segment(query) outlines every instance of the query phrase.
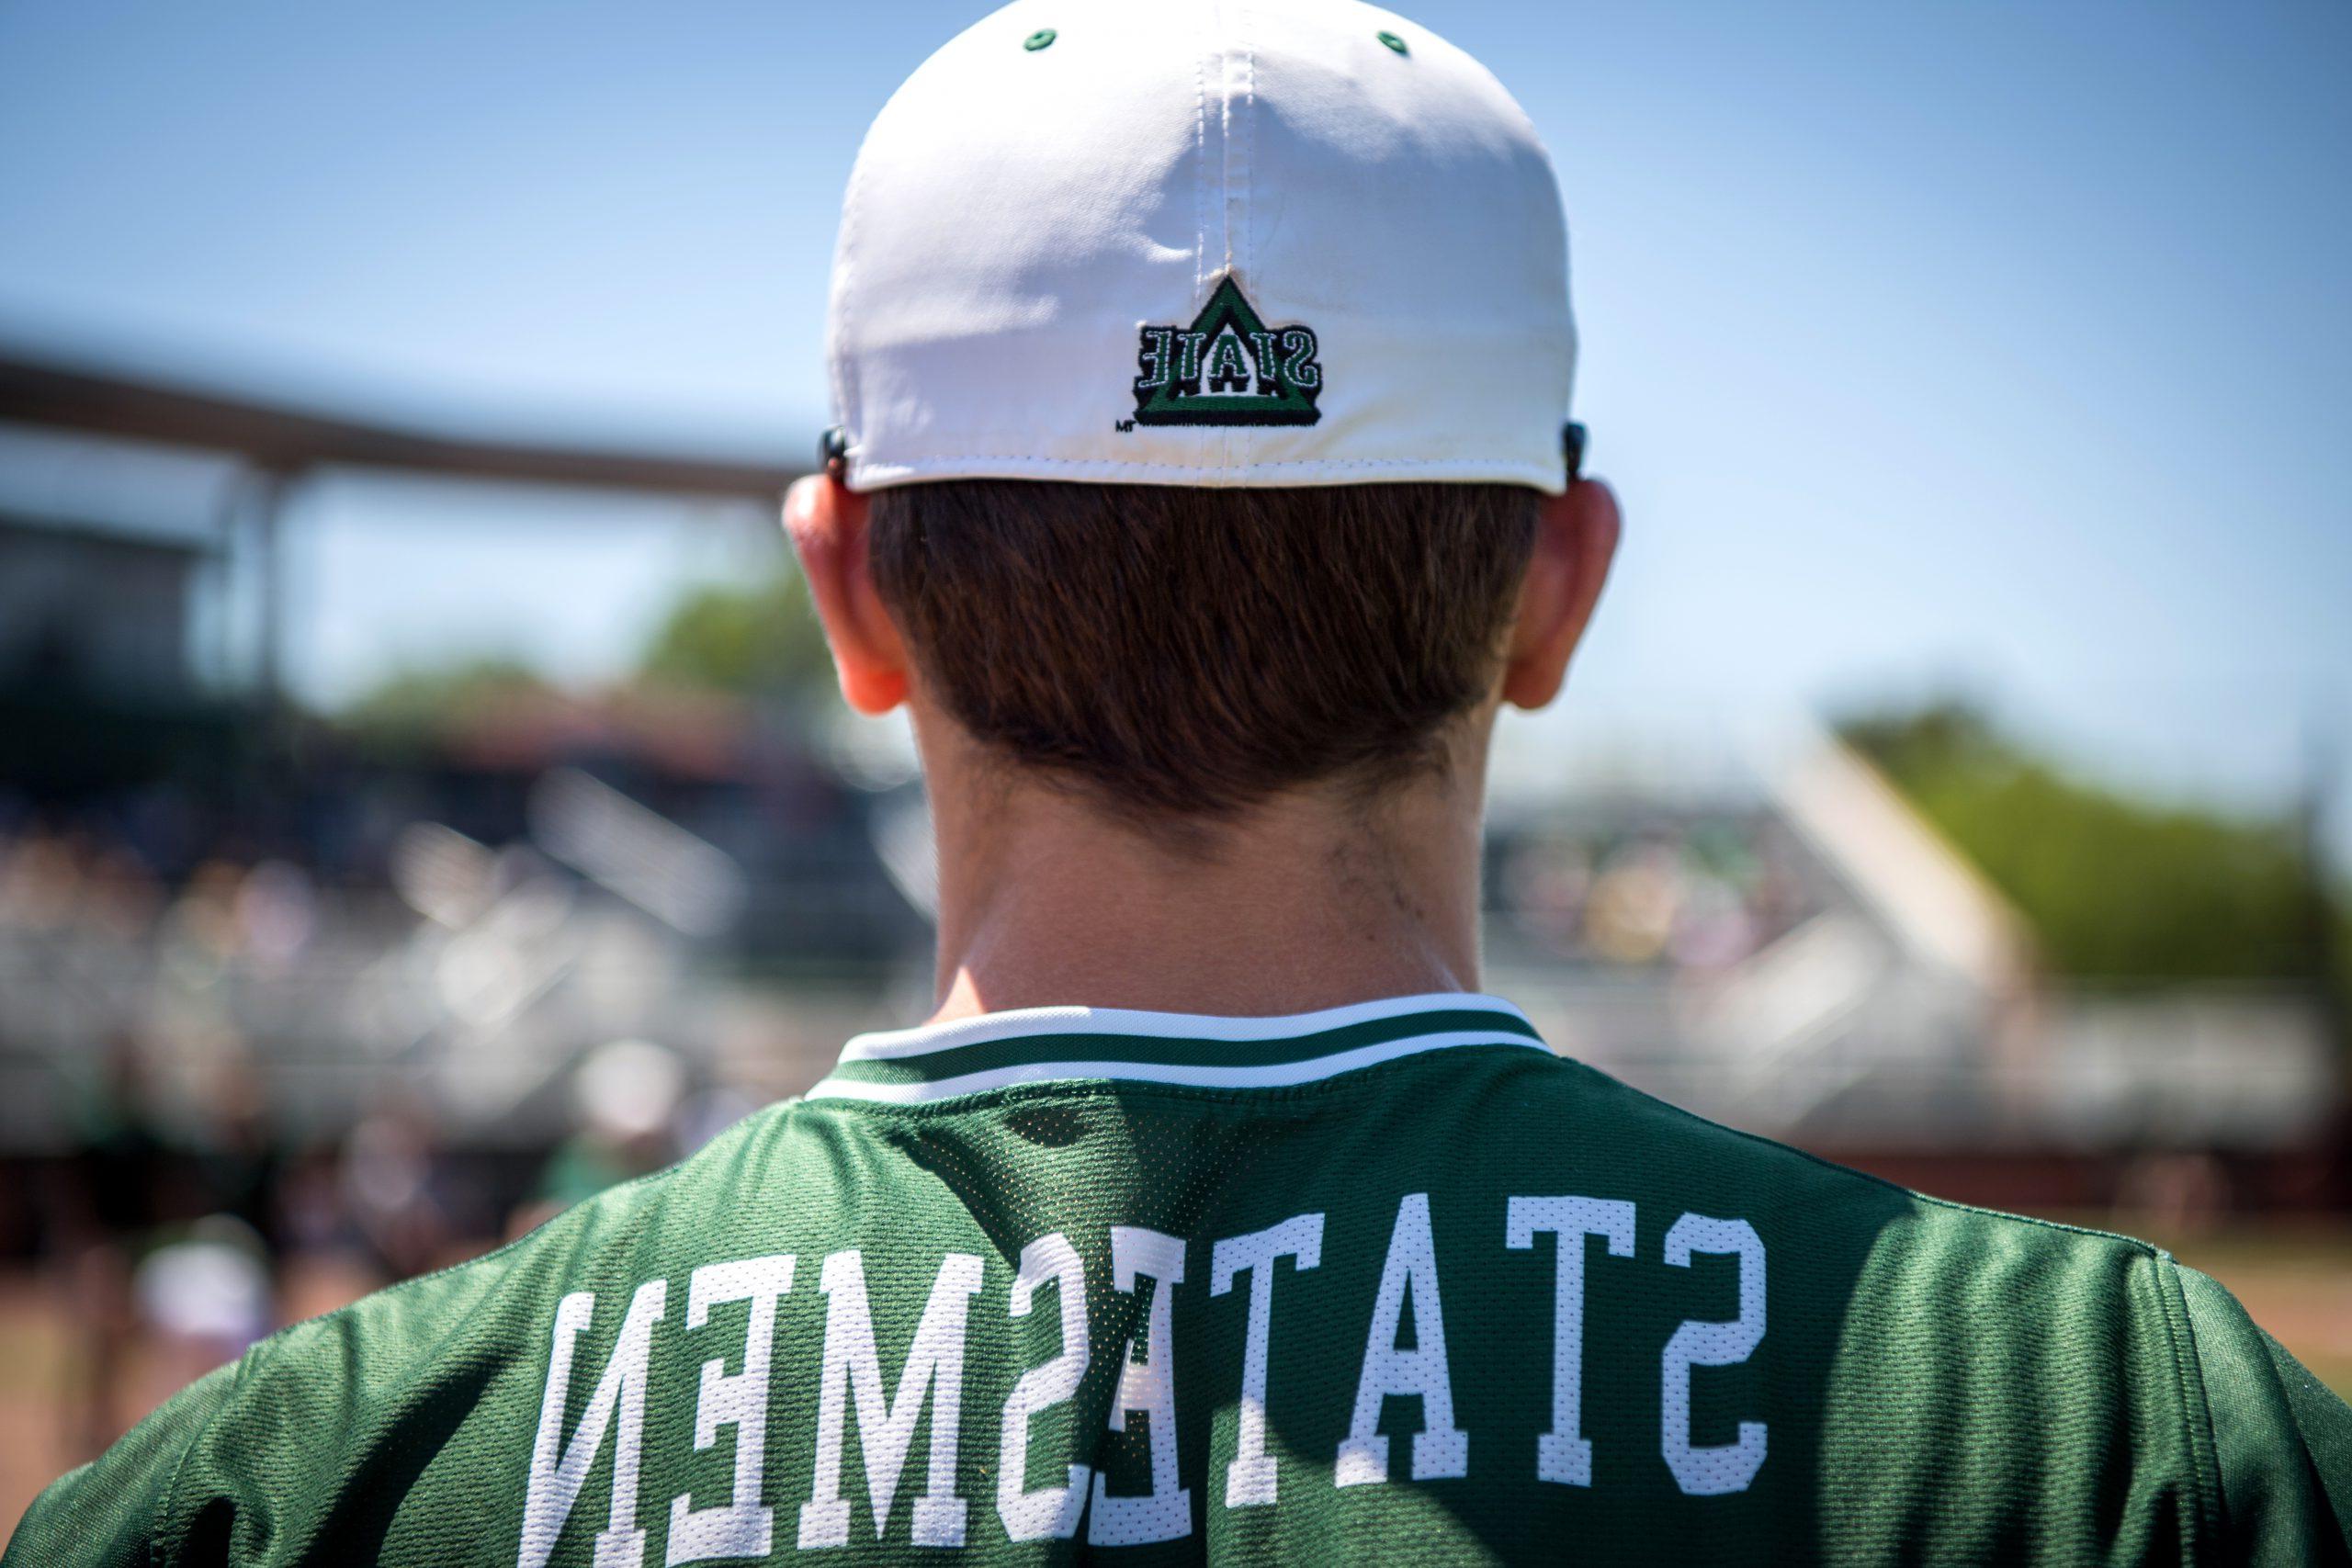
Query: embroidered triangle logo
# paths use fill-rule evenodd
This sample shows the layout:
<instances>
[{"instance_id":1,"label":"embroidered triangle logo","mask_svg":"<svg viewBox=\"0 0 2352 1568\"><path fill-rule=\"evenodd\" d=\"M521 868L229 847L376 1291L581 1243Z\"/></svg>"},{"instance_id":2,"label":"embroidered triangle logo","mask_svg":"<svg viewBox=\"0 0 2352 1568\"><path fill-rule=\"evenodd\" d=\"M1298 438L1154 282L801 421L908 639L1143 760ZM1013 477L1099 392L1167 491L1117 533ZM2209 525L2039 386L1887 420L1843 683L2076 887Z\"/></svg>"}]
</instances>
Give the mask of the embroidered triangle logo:
<instances>
[{"instance_id":1,"label":"embroidered triangle logo","mask_svg":"<svg viewBox=\"0 0 2352 1568\"><path fill-rule=\"evenodd\" d=\"M1146 425L1312 425L1320 418L1316 404L1322 380L1316 333L1301 324L1268 329L1228 274L1223 276L1191 326L1148 325L1140 328L1134 423Z\"/></svg>"}]
</instances>

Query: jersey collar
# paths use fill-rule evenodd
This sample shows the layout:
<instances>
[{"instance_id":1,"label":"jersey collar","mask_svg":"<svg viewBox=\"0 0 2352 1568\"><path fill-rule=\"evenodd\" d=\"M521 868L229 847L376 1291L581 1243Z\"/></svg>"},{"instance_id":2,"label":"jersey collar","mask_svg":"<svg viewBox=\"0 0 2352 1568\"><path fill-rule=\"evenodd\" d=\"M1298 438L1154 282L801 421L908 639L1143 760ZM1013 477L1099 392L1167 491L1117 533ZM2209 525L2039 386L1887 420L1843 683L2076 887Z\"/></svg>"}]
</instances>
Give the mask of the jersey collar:
<instances>
[{"instance_id":1,"label":"jersey collar","mask_svg":"<svg viewBox=\"0 0 2352 1568\"><path fill-rule=\"evenodd\" d=\"M1501 1045L1549 1050L1523 1014L1508 1001L1478 994L1447 993L1376 1000L1296 1015L1243 1018L1077 1007L1024 1008L903 1031L862 1034L848 1042L834 1070L804 1098L904 1103L930 1101L1021 1084L1055 1080L1125 1080L1216 1089L1264 1089L1308 1083L1414 1054L1464 1045Z\"/></svg>"}]
</instances>

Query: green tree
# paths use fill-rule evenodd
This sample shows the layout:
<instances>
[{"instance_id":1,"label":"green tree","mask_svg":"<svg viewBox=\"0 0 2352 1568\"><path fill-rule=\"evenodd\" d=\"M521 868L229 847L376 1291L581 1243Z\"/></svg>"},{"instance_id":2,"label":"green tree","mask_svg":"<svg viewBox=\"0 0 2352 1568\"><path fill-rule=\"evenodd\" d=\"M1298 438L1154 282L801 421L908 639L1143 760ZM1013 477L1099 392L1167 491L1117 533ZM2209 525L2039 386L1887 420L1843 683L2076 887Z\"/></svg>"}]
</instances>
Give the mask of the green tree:
<instances>
[{"instance_id":1,"label":"green tree","mask_svg":"<svg viewBox=\"0 0 2352 1568\"><path fill-rule=\"evenodd\" d=\"M745 697L781 697L798 702L831 692L834 682L830 657L803 579L791 568L781 565L764 578L746 584L712 584L691 590L673 607L650 638L637 672L648 682L720 692Z\"/></svg>"},{"instance_id":2,"label":"green tree","mask_svg":"<svg viewBox=\"0 0 2352 1568\"><path fill-rule=\"evenodd\" d=\"M411 668L396 671L345 707L335 716L345 728L379 745L401 748L416 747L457 722L493 705L551 694L554 689L537 670L518 658L503 654L478 656L434 668Z\"/></svg>"},{"instance_id":3,"label":"green tree","mask_svg":"<svg viewBox=\"0 0 2352 1568\"><path fill-rule=\"evenodd\" d=\"M2341 942L2340 900L2325 897L2296 823L2289 817L2242 817L2141 800L2069 775L1967 705L1946 703L1913 712L1857 716L1839 727L1844 736L2018 908L2040 936L2045 956L2059 973L2076 977L2149 981L2243 979L2324 981Z\"/></svg>"}]
</instances>

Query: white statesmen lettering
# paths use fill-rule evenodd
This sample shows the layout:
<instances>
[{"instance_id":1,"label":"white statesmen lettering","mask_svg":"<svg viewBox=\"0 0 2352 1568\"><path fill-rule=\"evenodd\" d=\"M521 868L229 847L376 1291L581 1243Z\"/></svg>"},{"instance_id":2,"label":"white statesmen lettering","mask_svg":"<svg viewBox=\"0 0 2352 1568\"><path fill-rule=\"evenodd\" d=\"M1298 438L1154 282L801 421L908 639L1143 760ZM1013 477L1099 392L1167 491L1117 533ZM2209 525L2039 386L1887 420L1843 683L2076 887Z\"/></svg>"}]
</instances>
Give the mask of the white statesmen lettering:
<instances>
[{"instance_id":1,"label":"white statesmen lettering","mask_svg":"<svg viewBox=\"0 0 2352 1568\"><path fill-rule=\"evenodd\" d=\"M1592 1484L1592 1444L1581 1435L1582 1351L1585 1297L1586 1237L1604 1236L1611 1256L1632 1257L1634 1243L1635 1208L1630 1201L1565 1196L1510 1198L1507 1213L1507 1245L1513 1249L1532 1249L1536 1232L1552 1232L1557 1236L1555 1305L1552 1429L1537 1438L1537 1476L1542 1481L1582 1486Z\"/></svg>"},{"instance_id":2,"label":"white statesmen lettering","mask_svg":"<svg viewBox=\"0 0 2352 1568\"><path fill-rule=\"evenodd\" d=\"M541 1415L532 1454L517 1568L537 1568L547 1562L617 1408L619 1430L616 1440L608 1527L595 1538L594 1568L639 1568L644 1557L645 1532L636 1525L638 1486L652 1329L665 1309L667 1282L657 1279L640 1285L632 1298L616 1347L596 1383L570 1445L561 1442L562 1419L577 1340L592 1321L595 1298L592 1292L570 1292L560 1302Z\"/></svg>"},{"instance_id":3,"label":"white statesmen lettering","mask_svg":"<svg viewBox=\"0 0 2352 1568\"><path fill-rule=\"evenodd\" d=\"M1086 1505L1090 1471L1084 1463L1068 1463L1066 1484L1026 1491L1031 1416L1074 1397L1089 1362L1090 1353L1083 1269L1079 1255L1064 1235L1057 1231L1030 1243L1022 1250L1010 1303L1010 1316L1025 1318L1032 1311L1035 1292L1047 1283L1055 1285L1059 1307L1061 1350L1054 1358L1025 1371L1015 1384L1004 1408L1001 1426L998 1511L1011 1540L1021 1541L1072 1538Z\"/></svg>"},{"instance_id":4,"label":"white statesmen lettering","mask_svg":"<svg viewBox=\"0 0 2352 1568\"><path fill-rule=\"evenodd\" d=\"M1195 1531L1192 1492L1181 1472L1174 1311L1186 1274L1186 1240L1153 1229L1112 1225L1105 1239L1125 1337L1106 1425L1121 1435L1140 1416L1149 1490L1117 1493L1082 1457L1097 1448L1075 1418L1037 1419L1077 1400L1092 1355L1086 1264L1069 1234L1056 1230L1022 1247L1004 1317L983 1319L1010 1347L989 1347L982 1365L1022 1367L1001 1409L994 1514L1010 1542L1085 1540L1102 1547L1178 1540ZM818 1287L824 1300L810 1495L798 1507L798 1548L846 1548L854 1514L843 1479L848 1426L854 1414L874 1538L887 1538L914 1438L929 1409L927 1471L902 1538L919 1547L969 1545L973 1519L957 1488L970 1303L987 1280L982 1257L951 1250L941 1257L894 1389L886 1382L861 1249L826 1256ZM707 1453L732 1428L731 1477L711 1461L701 1485L669 1500L664 1565L771 1557L775 1537L766 1464L782 1304L795 1286L793 1254L704 1264L689 1275L683 1346L707 1349L694 1406L693 1450ZM564 1294L556 1312L516 1556L518 1568L547 1565L611 1436L609 1508L594 1541L594 1568L644 1568L648 1538L638 1508L654 1334L665 1313L668 1283L655 1279L636 1288L576 1422L566 1420L580 1345L596 1322L594 1292ZM1345 1438L1338 1446L1330 1483L1344 1489L1392 1483L1390 1440L1379 1428L1388 1399L1418 1401L1408 1476L1422 1483L1469 1475L1469 1435L1457 1426L1430 1194L1416 1191L1400 1200L1380 1269ZM1661 1349L1659 1456L1682 1493L1707 1497L1748 1490L1766 1461L1767 1423L1740 1419L1732 1442L1692 1442L1692 1371L1747 1361L1766 1337L1766 1247L1747 1221L1682 1213L1664 1235L1664 1263L1688 1271L1696 1254L1736 1260L1736 1314L1682 1320ZM1576 1195L1509 1197L1501 1236L1507 1250L1535 1253L1540 1235L1554 1236L1550 1429L1534 1435L1536 1482L1594 1487L1597 1443L1586 1432L1583 1375L1589 1300L1611 1298L1587 1287L1593 1239L1614 1259L1637 1256L1635 1204ZM1268 1438L1277 1274L1314 1274L1325 1266L1327 1213L1317 1212L1211 1244L1209 1298L1229 1297L1247 1275L1240 1368L1205 1369L1193 1396L1209 1409L1238 1395L1223 1507L1274 1508L1279 1477ZM1306 1281L1283 1286L1285 1346L1325 1338L1347 1318ZM908 1301L924 1275L894 1269L884 1302ZM1301 1388L1294 1380L1284 1400L1342 1400L1346 1389ZM1535 1368L1479 1366L1481 1382L1536 1375ZM1510 1344L1488 1320L1472 1344ZM1050 1290L1058 1327L1036 1311Z\"/></svg>"},{"instance_id":5,"label":"white statesmen lettering","mask_svg":"<svg viewBox=\"0 0 2352 1568\"><path fill-rule=\"evenodd\" d=\"M1383 1402L1390 1396L1419 1396L1423 1427L1413 1438L1411 1476L1417 1481L1466 1476L1468 1436L1455 1426L1428 1193L1408 1194L1401 1201L1380 1280L1348 1435L1338 1446L1334 1483L1343 1486L1385 1482L1389 1477L1389 1442L1376 1429ZM1397 1347L1406 1300L1410 1294L1415 1347L1408 1350Z\"/></svg>"},{"instance_id":6,"label":"white statesmen lettering","mask_svg":"<svg viewBox=\"0 0 2352 1568\"><path fill-rule=\"evenodd\" d=\"M1211 1295L1227 1294L1238 1272L1248 1271L1251 1280L1238 1425L1237 1452L1227 1472L1226 1505L1229 1507L1272 1505L1278 1500L1275 1461L1265 1450L1266 1401L1274 1263L1289 1256L1297 1270L1314 1269L1319 1263L1324 1214L1300 1214L1267 1229L1216 1242L1213 1249Z\"/></svg>"},{"instance_id":7,"label":"white statesmen lettering","mask_svg":"<svg viewBox=\"0 0 2352 1568\"><path fill-rule=\"evenodd\" d=\"M1764 1422L1741 1420L1734 1443L1695 1448L1690 1441L1690 1374L1692 1366L1722 1367L1745 1361L1766 1333L1765 1247L1748 1222L1685 1213L1675 1222L1665 1240L1666 1262L1688 1269L1693 1252L1736 1255L1738 1261L1738 1313L1732 1321L1685 1321L1676 1329L1662 1355L1661 1442L1664 1458L1681 1489L1689 1495L1711 1495L1747 1490L1765 1459L1768 1435Z\"/></svg>"},{"instance_id":8,"label":"white statesmen lettering","mask_svg":"<svg viewBox=\"0 0 2352 1568\"><path fill-rule=\"evenodd\" d=\"M767 1556L773 1541L773 1509L762 1504L771 1359L778 1301L791 1287L796 1258L790 1255L776 1255L698 1267L690 1278L687 1327L705 1327L714 1303L749 1302L741 1372L726 1376L724 1358L715 1356L703 1363L694 1438L697 1451L714 1447L720 1426L736 1427L733 1486L727 1505L694 1510L686 1495L673 1498L664 1562L671 1566L705 1560Z\"/></svg>"},{"instance_id":9,"label":"white statesmen lettering","mask_svg":"<svg viewBox=\"0 0 2352 1568\"><path fill-rule=\"evenodd\" d=\"M951 1251L943 1260L906 1359L895 1398L885 1394L860 1250L851 1249L827 1257L820 1287L828 1299L820 1400L814 1497L800 1509L797 1541L801 1549L847 1544L851 1505L841 1490L846 1408L854 1393L876 1538L882 1539L926 1393L933 1398L927 1488L914 1502L911 1539L919 1546L961 1547L966 1540L967 1505L955 1492L968 1302L983 1281L980 1258Z\"/></svg>"},{"instance_id":10,"label":"white statesmen lettering","mask_svg":"<svg viewBox=\"0 0 2352 1568\"><path fill-rule=\"evenodd\" d=\"M1148 1314L1144 1361L1136 1361L1132 1340L1123 1355L1118 1387L1107 1419L1111 1431L1124 1432L1128 1413L1143 1414L1148 1422L1150 1493L1137 1495L1111 1495L1100 1472L1094 1475L1088 1541L1094 1545L1138 1544L1179 1539L1192 1532L1191 1493L1178 1483L1175 1371L1173 1364L1172 1292L1184 1277L1182 1239L1148 1229L1114 1225L1110 1228L1114 1284L1121 1293L1134 1293L1140 1277L1156 1282Z\"/></svg>"}]
</instances>

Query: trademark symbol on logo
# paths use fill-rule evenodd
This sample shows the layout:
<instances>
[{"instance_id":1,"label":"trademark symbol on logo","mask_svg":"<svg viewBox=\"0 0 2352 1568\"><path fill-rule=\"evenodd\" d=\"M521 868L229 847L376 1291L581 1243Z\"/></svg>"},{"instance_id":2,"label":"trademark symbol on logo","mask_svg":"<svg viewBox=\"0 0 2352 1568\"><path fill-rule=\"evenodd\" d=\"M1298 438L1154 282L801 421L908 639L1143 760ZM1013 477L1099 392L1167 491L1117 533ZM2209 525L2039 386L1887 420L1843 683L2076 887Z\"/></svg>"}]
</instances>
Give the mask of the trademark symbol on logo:
<instances>
[{"instance_id":1,"label":"trademark symbol on logo","mask_svg":"<svg viewBox=\"0 0 2352 1568\"><path fill-rule=\"evenodd\" d=\"M1132 419L1122 419L1114 421L1114 426L1115 432L1122 434L1132 433L1136 427L1136 421Z\"/></svg>"},{"instance_id":2,"label":"trademark symbol on logo","mask_svg":"<svg viewBox=\"0 0 2352 1568\"><path fill-rule=\"evenodd\" d=\"M1132 382L1136 402L1135 422L1149 425L1312 425L1320 418L1316 403L1322 384L1316 333L1301 324L1268 330L1228 274L1221 279L1189 329L1168 325L1141 327L1137 364L1142 373Z\"/></svg>"}]
</instances>

